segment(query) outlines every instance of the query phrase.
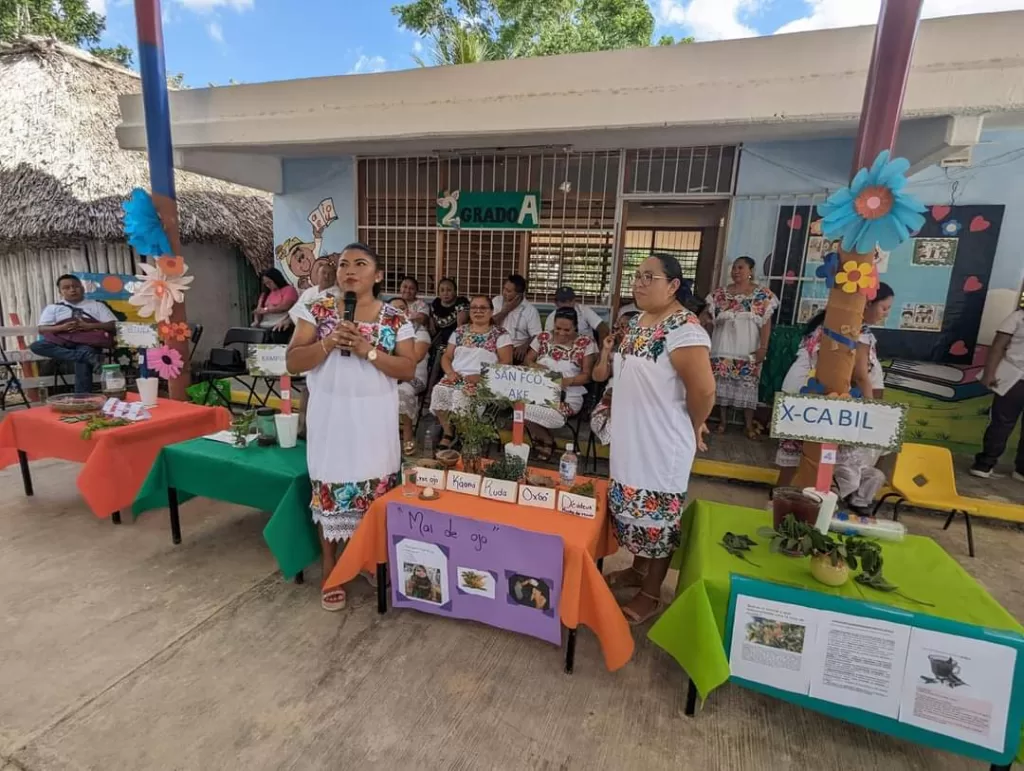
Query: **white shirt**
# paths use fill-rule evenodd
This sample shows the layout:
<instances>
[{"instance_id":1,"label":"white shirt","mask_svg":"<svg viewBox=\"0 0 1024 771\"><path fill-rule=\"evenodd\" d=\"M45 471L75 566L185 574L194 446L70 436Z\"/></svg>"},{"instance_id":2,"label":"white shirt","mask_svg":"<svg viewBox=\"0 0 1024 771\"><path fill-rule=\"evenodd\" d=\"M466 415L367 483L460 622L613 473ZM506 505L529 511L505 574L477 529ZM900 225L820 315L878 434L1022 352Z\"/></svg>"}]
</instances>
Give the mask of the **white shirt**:
<instances>
[{"instance_id":1,"label":"white shirt","mask_svg":"<svg viewBox=\"0 0 1024 771\"><path fill-rule=\"evenodd\" d=\"M452 361L452 367L461 377L479 375L484 365L496 364L498 360L497 352L492 352L483 347L456 344ZM509 336L504 330L496 339L496 348L499 349L513 345ZM452 345L454 341L454 333L453 339L448 345Z\"/></svg>"},{"instance_id":2,"label":"white shirt","mask_svg":"<svg viewBox=\"0 0 1024 771\"><path fill-rule=\"evenodd\" d=\"M83 314L87 314L100 323L115 322L117 318L106 305L98 301L85 299L78 303L72 303L64 301L46 306L40 316L38 326L52 326L76 318L81 318Z\"/></svg>"},{"instance_id":3,"label":"white shirt","mask_svg":"<svg viewBox=\"0 0 1024 771\"><path fill-rule=\"evenodd\" d=\"M1024 309L1018 309L1003 321L997 329L997 332L1009 335L1011 338L1006 350L1005 359L1016 368L1024 370Z\"/></svg>"},{"instance_id":4,"label":"white shirt","mask_svg":"<svg viewBox=\"0 0 1024 771\"><path fill-rule=\"evenodd\" d=\"M502 325L509 335L513 346L517 347L523 343L531 341L534 337L542 331L540 316L535 306L524 299L519 305L506 316ZM495 313L501 312L504 303L503 297L499 295L492 299L492 306Z\"/></svg>"},{"instance_id":5,"label":"white shirt","mask_svg":"<svg viewBox=\"0 0 1024 771\"><path fill-rule=\"evenodd\" d=\"M428 374L427 370L429 357L429 349L422 359L417 363L415 372L414 379L425 385L427 382ZM415 342L427 344L429 346L431 339L429 331L422 327L416 327Z\"/></svg>"},{"instance_id":6,"label":"white shirt","mask_svg":"<svg viewBox=\"0 0 1024 771\"><path fill-rule=\"evenodd\" d=\"M617 318L620 318L625 315L629 313L639 313L639 310L635 304L632 302L628 304L623 306L619 309Z\"/></svg>"},{"instance_id":7,"label":"white shirt","mask_svg":"<svg viewBox=\"0 0 1024 771\"><path fill-rule=\"evenodd\" d=\"M578 303L574 306L577 313L579 335L593 337L601 323L605 321L590 307ZM554 330L555 312L554 309L547 317L545 324L545 331L550 332Z\"/></svg>"}]
</instances>

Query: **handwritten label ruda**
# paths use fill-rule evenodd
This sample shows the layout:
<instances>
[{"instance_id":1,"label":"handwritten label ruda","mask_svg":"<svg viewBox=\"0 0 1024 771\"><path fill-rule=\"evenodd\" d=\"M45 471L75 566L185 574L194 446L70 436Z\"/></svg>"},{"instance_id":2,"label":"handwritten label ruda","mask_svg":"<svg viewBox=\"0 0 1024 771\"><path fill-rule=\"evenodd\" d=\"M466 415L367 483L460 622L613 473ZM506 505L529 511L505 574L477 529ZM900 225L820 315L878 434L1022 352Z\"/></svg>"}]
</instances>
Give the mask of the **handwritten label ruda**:
<instances>
[{"instance_id":1,"label":"handwritten label ruda","mask_svg":"<svg viewBox=\"0 0 1024 771\"><path fill-rule=\"evenodd\" d=\"M447 474L447 490L472 495L479 495L481 486L481 477L480 475L452 470Z\"/></svg>"},{"instance_id":2,"label":"handwritten label ruda","mask_svg":"<svg viewBox=\"0 0 1024 771\"><path fill-rule=\"evenodd\" d=\"M593 498L573 494L568 492L563 491L559 493L558 504L558 510L565 513L585 518L592 519L596 517L597 507L597 501Z\"/></svg>"},{"instance_id":3,"label":"handwritten label ruda","mask_svg":"<svg viewBox=\"0 0 1024 771\"><path fill-rule=\"evenodd\" d=\"M555 509L556 491L552 488L523 485L520 488L518 501L520 505L549 509Z\"/></svg>"},{"instance_id":4,"label":"handwritten label ruda","mask_svg":"<svg viewBox=\"0 0 1024 771\"><path fill-rule=\"evenodd\" d=\"M442 469L437 469L421 467L416 467L415 471L416 475L416 484L420 487L431 487L437 490L445 488L445 471Z\"/></svg>"},{"instance_id":5,"label":"handwritten label ruda","mask_svg":"<svg viewBox=\"0 0 1024 771\"><path fill-rule=\"evenodd\" d=\"M502 480L489 478L484 478L482 483L481 496L488 499L505 502L514 503L517 499L518 484L513 481Z\"/></svg>"}]
</instances>

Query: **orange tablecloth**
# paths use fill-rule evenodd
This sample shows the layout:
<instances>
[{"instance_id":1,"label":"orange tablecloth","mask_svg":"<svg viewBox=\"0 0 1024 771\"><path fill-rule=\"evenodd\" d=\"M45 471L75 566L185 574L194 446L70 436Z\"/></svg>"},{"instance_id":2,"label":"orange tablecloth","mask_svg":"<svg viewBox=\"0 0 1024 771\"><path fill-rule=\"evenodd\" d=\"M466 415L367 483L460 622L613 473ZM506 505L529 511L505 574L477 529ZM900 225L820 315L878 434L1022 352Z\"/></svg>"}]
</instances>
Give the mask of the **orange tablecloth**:
<instances>
[{"instance_id":1,"label":"orange tablecloth","mask_svg":"<svg viewBox=\"0 0 1024 771\"><path fill-rule=\"evenodd\" d=\"M0 469L17 462L17 449L26 452L30 459L55 458L85 463L77 479L77 485L90 509L99 517L109 517L113 512L131 506L162 447L228 428L231 415L223 408L202 406L160 398L158 405L150 411L152 418L131 425L96 431L90 440L81 439L84 423L61 423L59 414L46 406L9 413L0 424Z\"/></svg>"},{"instance_id":2,"label":"orange tablecloth","mask_svg":"<svg viewBox=\"0 0 1024 771\"><path fill-rule=\"evenodd\" d=\"M608 669L614 671L625 665L634 653L634 642L627 622L594 560L617 552L618 546L608 522L606 509L607 481L594 479L595 492L599 505L597 518L590 520L549 510L527 507L446 491L436 500L420 504L434 510L475 520L507 525L561 537L564 545L562 591L559 611L562 623L573 630L582 624L594 631L599 640ZM375 572L377 564L388 562L386 523L386 509L389 502L408 502L399 488L378 499L367 512L324 586L337 586L352 580L362 571Z\"/></svg>"}]
</instances>

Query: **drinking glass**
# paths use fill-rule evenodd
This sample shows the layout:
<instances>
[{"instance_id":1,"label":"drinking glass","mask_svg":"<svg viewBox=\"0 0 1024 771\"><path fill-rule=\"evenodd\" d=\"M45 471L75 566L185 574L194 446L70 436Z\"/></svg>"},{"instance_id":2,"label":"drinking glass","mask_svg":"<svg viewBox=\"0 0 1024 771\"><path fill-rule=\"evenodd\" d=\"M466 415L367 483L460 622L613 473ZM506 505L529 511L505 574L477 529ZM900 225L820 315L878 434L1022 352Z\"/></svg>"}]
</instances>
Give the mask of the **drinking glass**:
<instances>
[{"instance_id":1,"label":"drinking glass","mask_svg":"<svg viewBox=\"0 0 1024 771\"><path fill-rule=\"evenodd\" d=\"M416 469L415 464L408 462L404 462L401 468L403 487L403 497L414 497L417 495L416 482Z\"/></svg>"}]
</instances>

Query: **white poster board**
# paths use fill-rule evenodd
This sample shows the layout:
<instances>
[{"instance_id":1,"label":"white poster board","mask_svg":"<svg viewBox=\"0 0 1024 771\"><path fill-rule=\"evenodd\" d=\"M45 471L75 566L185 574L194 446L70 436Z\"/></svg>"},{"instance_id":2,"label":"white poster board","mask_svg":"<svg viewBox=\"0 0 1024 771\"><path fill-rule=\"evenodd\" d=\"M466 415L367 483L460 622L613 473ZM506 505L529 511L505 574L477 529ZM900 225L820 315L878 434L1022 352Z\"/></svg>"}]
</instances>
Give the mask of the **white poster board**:
<instances>
[{"instance_id":1,"label":"white poster board","mask_svg":"<svg viewBox=\"0 0 1024 771\"><path fill-rule=\"evenodd\" d=\"M561 386L559 377L546 370L521 366L498 364L485 366L482 372L484 384L496 395L514 402L524 402L528 404L557 408L561 398Z\"/></svg>"},{"instance_id":2,"label":"white poster board","mask_svg":"<svg viewBox=\"0 0 1024 771\"><path fill-rule=\"evenodd\" d=\"M874 448L894 453L901 448L908 406L878 401L849 399L808 394L788 394L778 393L776 397L771 426L771 437L778 439L788 439Z\"/></svg>"},{"instance_id":3,"label":"white poster board","mask_svg":"<svg viewBox=\"0 0 1024 771\"><path fill-rule=\"evenodd\" d=\"M117 347L128 348L154 348L160 345L158 333L156 325L133 322L115 322L115 340Z\"/></svg>"}]
</instances>

